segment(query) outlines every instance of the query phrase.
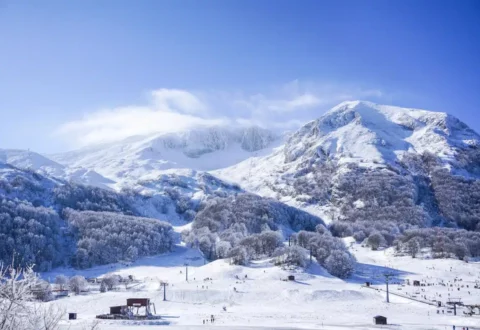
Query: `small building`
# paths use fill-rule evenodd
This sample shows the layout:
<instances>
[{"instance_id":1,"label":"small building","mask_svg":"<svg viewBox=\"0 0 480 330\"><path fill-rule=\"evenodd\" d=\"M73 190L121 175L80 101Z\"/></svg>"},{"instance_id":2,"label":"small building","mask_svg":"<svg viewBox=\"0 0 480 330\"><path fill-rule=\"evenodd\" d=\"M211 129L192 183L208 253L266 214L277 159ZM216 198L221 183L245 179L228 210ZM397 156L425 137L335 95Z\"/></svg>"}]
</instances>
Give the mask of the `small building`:
<instances>
[{"instance_id":1,"label":"small building","mask_svg":"<svg viewBox=\"0 0 480 330\"><path fill-rule=\"evenodd\" d=\"M295 281L295 276L293 275L288 275L288 280L291 281Z\"/></svg>"},{"instance_id":2,"label":"small building","mask_svg":"<svg viewBox=\"0 0 480 330\"><path fill-rule=\"evenodd\" d=\"M123 315L127 313L128 311L128 306L122 305L124 306L114 306L110 307L110 314L115 315Z\"/></svg>"},{"instance_id":3,"label":"small building","mask_svg":"<svg viewBox=\"0 0 480 330\"><path fill-rule=\"evenodd\" d=\"M371 283L372 282L365 282L365 286L368 287L370 287Z\"/></svg>"},{"instance_id":4,"label":"small building","mask_svg":"<svg viewBox=\"0 0 480 330\"><path fill-rule=\"evenodd\" d=\"M77 313L68 313L69 317L69 320L76 320L77 318Z\"/></svg>"},{"instance_id":5,"label":"small building","mask_svg":"<svg viewBox=\"0 0 480 330\"><path fill-rule=\"evenodd\" d=\"M413 286L420 286L420 281L416 280L413 281Z\"/></svg>"},{"instance_id":6,"label":"small building","mask_svg":"<svg viewBox=\"0 0 480 330\"><path fill-rule=\"evenodd\" d=\"M378 316L374 316L374 324L379 325L386 325L387 323L387 318L383 316L377 315Z\"/></svg>"}]
</instances>

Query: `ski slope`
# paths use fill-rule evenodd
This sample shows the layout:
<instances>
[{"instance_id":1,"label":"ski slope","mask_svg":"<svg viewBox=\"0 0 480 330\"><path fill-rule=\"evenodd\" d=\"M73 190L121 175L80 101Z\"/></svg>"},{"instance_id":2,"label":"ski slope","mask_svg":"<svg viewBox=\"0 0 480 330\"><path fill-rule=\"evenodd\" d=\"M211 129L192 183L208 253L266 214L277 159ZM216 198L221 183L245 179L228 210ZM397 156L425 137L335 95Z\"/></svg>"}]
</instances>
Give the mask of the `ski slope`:
<instances>
[{"instance_id":1,"label":"ski slope","mask_svg":"<svg viewBox=\"0 0 480 330\"><path fill-rule=\"evenodd\" d=\"M480 283L480 262L465 263L457 260L422 260L409 257L395 257L391 249L383 251L371 251L347 240L358 261L356 272L352 278L345 281L332 277L314 262L306 271L284 269L272 265L271 260L256 261L248 267L230 265L227 260L219 260L206 264L198 252L178 244L172 253L142 259L129 266L117 265L101 266L79 272L68 269L59 269L41 276L51 280L59 273L71 275L80 273L87 277L100 276L110 273L135 276L141 283L126 291L121 285L116 292L99 293L94 287L90 293L61 299L53 302L66 311L78 313L78 321L62 320L62 329L81 329L95 320L95 315L108 313L109 307L124 304L127 298L146 297L153 301L163 320L147 321L122 321L104 320L99 324L102 329L137 329L141 325L148 325L148 329L180 329L220 328L225 329L379 329L373 325L372 317L379 314L387 317L389 324L382 329L406 329L410 330L443 329L461 328L480 329L480 316L465 317L461 308L457 317L444 308L444 314L437 314L437 307L391 294L389 305L385 301L385 292L375 290L384 288L381 274L388 270L397 274L393 282L409 279L434 282L442 280L448 282L461 277L463 285L469 285L471 289L452 292L466 303L480 303L480 290L472 288L476 280ZM420 288L393 284L389 287L392 293L414 294ZM448 288L441 286L424 287L426 296L433 296L440 292L446 301ZM159 281L168 281L167 301L163 301L163 293ZM203 325L203 320L214 314L216 319L215 324ZM373 288L362 287L365 281L373 281ZM281 281L291 274L295 275L295 281ZM189 264L187 281L185 263Z\"/></svg>"}]
</instances>

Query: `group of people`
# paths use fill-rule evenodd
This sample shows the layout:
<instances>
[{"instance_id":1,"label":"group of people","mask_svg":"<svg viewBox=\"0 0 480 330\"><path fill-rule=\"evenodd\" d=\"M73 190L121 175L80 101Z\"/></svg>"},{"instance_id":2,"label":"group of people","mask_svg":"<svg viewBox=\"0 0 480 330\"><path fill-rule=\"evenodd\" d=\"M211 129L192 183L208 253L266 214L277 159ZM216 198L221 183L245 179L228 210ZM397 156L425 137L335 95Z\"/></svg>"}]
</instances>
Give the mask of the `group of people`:
<instances>
[{"instance_id":1,"label":"group of people","mask_svg":"<svg viewBox=\"0 0 480 330\"><path fill-rule=\"evenodd\" d=\"M208 318L203 320L203 324L208 324L208 323L210 319L210 323L213 324L215 321L215 316L213 315L211 315L209 320Z\"/></svg>"}]
</instances>

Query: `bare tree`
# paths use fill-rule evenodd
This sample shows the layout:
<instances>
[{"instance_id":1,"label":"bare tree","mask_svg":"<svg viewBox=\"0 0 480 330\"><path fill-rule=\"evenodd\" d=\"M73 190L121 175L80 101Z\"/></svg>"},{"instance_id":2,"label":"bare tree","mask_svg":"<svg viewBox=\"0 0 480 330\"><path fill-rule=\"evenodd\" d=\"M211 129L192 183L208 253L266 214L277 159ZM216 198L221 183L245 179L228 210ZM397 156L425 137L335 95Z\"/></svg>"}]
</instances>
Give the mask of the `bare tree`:
<instances>
[{"instance_id":1,"label":"bare tree","mask_svg":"<svg viewBox=\"0 0 480 330\"><path fill-rule=\"evenodd\" d=\"M58 329L58 325L60 321L65 313L65 309L61 308L54 304L48 304L50 305L42 304L34 304L29 308L29 313L27 317L26 329L39 330L54 330Z\"/></svg>"},{"instance_id":2,"label":"bare tree","mask_svg":"<svg viewBox=\"0 0 480 330\"><path fill-rule=\"evenodd\" d=\"M82 327L82 330L100 330L100 325L101 321L97 319L87 324Z\"/></svg>"}]
</instances>

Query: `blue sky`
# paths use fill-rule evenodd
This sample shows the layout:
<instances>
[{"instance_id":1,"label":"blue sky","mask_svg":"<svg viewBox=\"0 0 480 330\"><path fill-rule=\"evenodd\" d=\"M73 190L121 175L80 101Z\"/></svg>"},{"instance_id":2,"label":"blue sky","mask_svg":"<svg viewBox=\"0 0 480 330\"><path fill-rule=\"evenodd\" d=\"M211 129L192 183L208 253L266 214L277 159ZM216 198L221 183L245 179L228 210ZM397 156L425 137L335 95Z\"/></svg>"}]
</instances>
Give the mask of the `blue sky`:
<instances>
[{"instance_id":1,"label":"blue sky","mask_svg":"<svg viewBox=\"0 0 480 330\"><path fill-rule=\"evenodd\" d=\"M480 1L407 0L401 1L326 1L242 0L208 1L126 0L44 1L0 0L0 111L2 122L0 133L0 148L27 148L41 152L56 152L92 143L122 138L127 135L148 133L199 124L251 122L289 130L305 120L316 118L331 106L345 99L364 99L376 102L448 112L458 117L480 132Z\"/></svg>"}]
</instances>

